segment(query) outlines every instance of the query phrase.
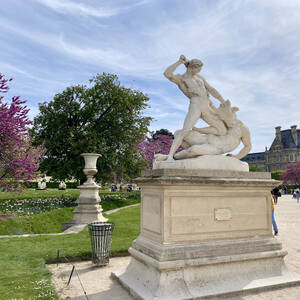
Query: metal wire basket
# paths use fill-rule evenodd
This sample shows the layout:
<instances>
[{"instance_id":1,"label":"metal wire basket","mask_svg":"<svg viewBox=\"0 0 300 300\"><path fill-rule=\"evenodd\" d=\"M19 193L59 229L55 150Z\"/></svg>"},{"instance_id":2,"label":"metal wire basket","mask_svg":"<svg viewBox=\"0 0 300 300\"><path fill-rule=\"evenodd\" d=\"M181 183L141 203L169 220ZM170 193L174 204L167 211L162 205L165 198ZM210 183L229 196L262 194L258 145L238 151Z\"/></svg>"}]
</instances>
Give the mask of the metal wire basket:
<instances>
[{"instance_id":1,"label":"metal wire basket","mask_svg":"<svg viewBox=\"0 0 300 300\"><path fill-rule=\"evenodd\" d=\"M95 222L88 224L88 226L90 235L92 252L92 263L101 266L106 265L109 263L110 251L111 242L112 238L112 234L114 227L114 223L106 222Z\"/></svg>"}]
</instances>

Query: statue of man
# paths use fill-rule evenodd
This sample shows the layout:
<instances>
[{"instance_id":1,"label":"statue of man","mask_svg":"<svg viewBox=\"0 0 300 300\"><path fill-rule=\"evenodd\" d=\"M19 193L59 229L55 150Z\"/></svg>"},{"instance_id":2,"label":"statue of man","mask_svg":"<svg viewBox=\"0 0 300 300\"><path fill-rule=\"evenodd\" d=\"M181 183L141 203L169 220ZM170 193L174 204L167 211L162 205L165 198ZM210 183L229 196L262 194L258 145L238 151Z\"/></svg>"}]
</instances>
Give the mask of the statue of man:
<instances>
[{"instance_id":1,"label":"statue of man","mask_svg":"<svg viewBox=\"0 0 300 300\"><path fill-rule=\"evenodd\" d=\"M228 154L226 155L240 159L248 154L251 149L251 141L250 132L247 126L242 123L236 116L237 107L231 107L231 103L228 99L225 103L220 105L217 110L217 114L226 125L228 129L226 135L221 136L213 134L202 134L202 128L193 127L184 138L182 144L185 149L175 154L174 157L176 160L192 158L204 155L220 155L235 150L242 141L243 147L236 155ZM155 154L155 161L162 161L167 159L169 155ZM175 132L174 136L176 137L181 131L181 130Z\"/></svg>"},{"instance_id":2,"label":"statue of man","mask_svg":"<svg viewBox=\"0 0 300 300\"><path fill-rule=\"evenodd\" d=\"M178 85L179 89L190 99L190 103L188 112L185 118L182 130L175 137L168 156L168 160L173 160L174 154L181 144L183 140L199 119L200 117L211 126L202 129L201 133L212 134L222 136L227 133L227 129L223 121L218 116L216 113L216 109L209 98L209 94L220 101L223 105L225 101L215 88L210 86L203 77L198 74L201 70L203 63L197 59L193 59L188 61L184 55L181 55L178 61L167 68L164 74L168 79ZM178 74L173 74L177 67L182 64L186 65L187 70L183 75Z\"/></svg>"}]
</instances>

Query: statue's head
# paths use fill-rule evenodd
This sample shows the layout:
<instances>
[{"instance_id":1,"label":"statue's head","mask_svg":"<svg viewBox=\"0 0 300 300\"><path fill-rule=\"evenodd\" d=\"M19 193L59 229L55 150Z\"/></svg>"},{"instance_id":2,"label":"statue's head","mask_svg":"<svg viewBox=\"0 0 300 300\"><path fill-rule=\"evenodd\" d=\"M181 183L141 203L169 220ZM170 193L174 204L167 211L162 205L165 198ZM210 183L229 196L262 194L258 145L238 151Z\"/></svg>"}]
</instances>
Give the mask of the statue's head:
<instances>
[{"instance_id":1,"label":"statue's head","mask_svg":"<svg viewBox=\"0 0 300 300\"><path fill-rule=\"evenodd\" d=\"M231 107L231 102L228 100L226 100L224 104L222 103L217 109L217 113L220 118L221 119L222 119L228 128L232 128L234 126L236 119L237 121L236 112L240 109L236 107Z\"/></svg>"},{"instance_id":2,"label":"statue's head","mask_svg":"<svg viewBox=\"0 0 300 300\"><path fill-rule=\"evenodd\" d=\"M193 75L198 73L200 72L203 65L202 61L198 59L192 59L185 63L186 68L187 66L187 71L193 74Z\"/></svg>"}]
</instances>

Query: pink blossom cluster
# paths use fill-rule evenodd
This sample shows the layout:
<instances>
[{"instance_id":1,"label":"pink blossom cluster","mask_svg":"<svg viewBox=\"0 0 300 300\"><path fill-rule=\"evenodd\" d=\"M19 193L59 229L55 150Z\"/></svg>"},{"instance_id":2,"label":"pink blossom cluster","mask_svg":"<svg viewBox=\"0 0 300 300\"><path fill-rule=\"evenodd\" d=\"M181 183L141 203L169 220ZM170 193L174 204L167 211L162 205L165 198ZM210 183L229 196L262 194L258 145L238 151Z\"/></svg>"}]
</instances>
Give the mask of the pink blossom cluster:
<instances>
[{"instance_id":1,"label":"pink blossom cluster","mask_svg":"<svg viewBox=\"0 0 300 300\"><path fill-rule=\"evenodd\" d=\"M281 180L283 180L283 184L294 184L299 185L300 183L300 163L293 163L295 164L290 164L286 165L286 172L280 174Z\"/></svg>"},{"instance_id":2,"label":"pink blossom cluster","mask_svg":"<svg viewBox=\"0 0 300 300\"><path fill-rule=\"evenodd\" d=\"M154 154L168 154L170 150L170 149L173 142L172 136L159 134L154 137L154 138L150 139L146 139L138 144L138 148L140 153L142 153L148 162L149 168L151 169L153 165L153 162ZM184 149L181 147L176 151L178 152Z\"/></svg>"},{"instance_id":3,"label":"pink blossom cluster","mask_svg":"<svg viewBox=\"0 0 300 300\"><path fill-rule=\"evenodd\" d=\"M42 148L36 148L32 146L32 142L29 136L27 126L32 123L28 118L29 109L24 105L26 101L20 99L20 97L13 97L10 104L4 102L4 96L0 95L0 187L9 190L15 188L20 180L28 181L34 178L35 173L39 166L39 161L44 152ZM9 89L7 83L13 79L5 79L5 76L0 73L0 94L6 93Z\"/></svg>"}]
</instances>

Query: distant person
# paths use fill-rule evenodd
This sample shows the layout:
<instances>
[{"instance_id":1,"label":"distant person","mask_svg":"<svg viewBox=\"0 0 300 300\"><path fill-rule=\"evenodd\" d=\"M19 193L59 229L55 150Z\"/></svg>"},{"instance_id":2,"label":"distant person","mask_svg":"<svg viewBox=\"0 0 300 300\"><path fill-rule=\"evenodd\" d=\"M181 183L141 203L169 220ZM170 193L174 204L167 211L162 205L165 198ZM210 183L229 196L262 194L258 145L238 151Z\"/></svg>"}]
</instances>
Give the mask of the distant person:
<instances>
[{"instance_id":1,"label":"distant person","mask_svg":"<svg viewBox=\"0 0 300 300\"><path fill-rule=\"evenodd\" d=\"M272 193L271 201L272 215L272 223L275 237L278 233L278 228L275 220L274 211L273 195Z\"/></svg>"},{"instance_id":2,"label":"distant person","mask_svg":"<svg viewBox=\"0 0 300 300\"><path fill-rule=\"evenodd\" d=\"M300 193L299 189L298 187L295 191L295 197L297 201L297 203L299 203Z\"/></svg>"},{"instance_id":3,"label":"distant person","mask_svg":"<svg viewBox=\"0 0 300 300\"><path fill-rule=\"evenodd\" d=\"M283 190L284 194L287 194L287 187L285 186L283 186Z\"/></svg>"},{"instance_id":4,"label":"distant person","mask_svg":"<svg viewBox=\"0 0 300 300\"><path fill-rule=\"evenodd\" d=\"M274 200L274 204L277 205L278 197L282 196L281 195L279 190L278 187L275 187L271 192Z\"/></svg>"},{"instance_id":5,"label":"distant person","mask_svg":"<svg viewBox=\"0 0 300 300\"><path fill-rule=\"evenodd\" d=\"M112 186L111 184L111 192L115 192L117 190L117 186L113 184Z\"/></svg>"}]
</instances>

